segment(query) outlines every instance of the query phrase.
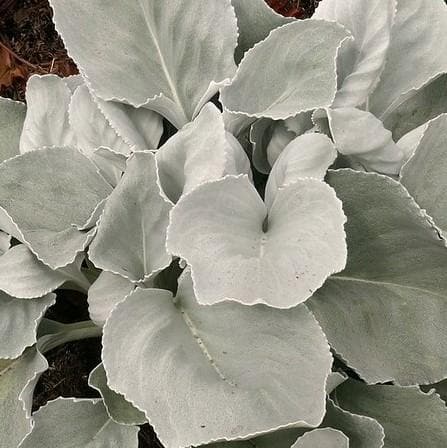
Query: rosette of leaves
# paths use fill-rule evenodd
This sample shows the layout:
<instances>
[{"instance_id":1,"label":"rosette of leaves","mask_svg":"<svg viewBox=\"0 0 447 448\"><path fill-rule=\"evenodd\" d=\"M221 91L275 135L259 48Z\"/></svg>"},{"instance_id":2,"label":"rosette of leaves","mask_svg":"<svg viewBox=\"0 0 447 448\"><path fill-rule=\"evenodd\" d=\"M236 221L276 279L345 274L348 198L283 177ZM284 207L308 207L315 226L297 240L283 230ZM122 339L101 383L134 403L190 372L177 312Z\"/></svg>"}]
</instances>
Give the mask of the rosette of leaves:
<instances>
[{"instance_id":1,"label":"rosette of leaves","mask_svg":"<svg viewBox=\"0 0 447 448\"><path fill-rule=\"evenodd\" d=\"M447 139L447 8L441 0L323 0L312 19L301 21L279 16L261 0L141 0L121 1L52 0L55 24L82 75L63 79L51 75L31 77L25 104L0 99L0 447L137 447L138 426L150 422L165 448L207 446L211 448L323 448L440 447L447 445L447 411L443 399L447 374L447 248L446 157ZM44 353L68 341L102 335L102 362L90 374L89 385L99 393L99 399L56 399L32 413L33 390L48 365ZM86 293L91 321L65 325L44 318L60 287Z\"/></svg>"}]
</instances>

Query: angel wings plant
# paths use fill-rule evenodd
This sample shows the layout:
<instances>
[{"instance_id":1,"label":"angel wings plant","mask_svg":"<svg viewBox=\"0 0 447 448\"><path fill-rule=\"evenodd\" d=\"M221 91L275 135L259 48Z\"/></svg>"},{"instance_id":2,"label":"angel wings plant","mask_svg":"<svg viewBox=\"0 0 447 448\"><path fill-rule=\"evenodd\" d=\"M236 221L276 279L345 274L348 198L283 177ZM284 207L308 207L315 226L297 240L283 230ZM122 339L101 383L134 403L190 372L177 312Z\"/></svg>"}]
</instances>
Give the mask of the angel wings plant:
<instances>
[{"instance_id":1,"label":"angel wings plant","mask_svg":"<svg viewBox=\"0 0 447 448\"><path fill-rule=\"evenodd\" d=\"M447 227L446 181L447 165L447 8L442 0L323 0L312 19L299 21L277 15L261 0L129 0L51 0L55 24L82 75L73 77L35 76L28 81L26 105L0 98L0 412L0 447L137 447L138 426L150 422L165 448L207 446L211 448L320 448L441 447L447 445L447 413L443 397L447 372L447 252L445 234ZM57 399L31 414L33 391L47 364L44 353L69 340L102 336L102 362L90 373L89 382L101 399ZM66 325L44 318L60 287L83 291L88 297L90 321Z\"/></svg>"}]
</instances>

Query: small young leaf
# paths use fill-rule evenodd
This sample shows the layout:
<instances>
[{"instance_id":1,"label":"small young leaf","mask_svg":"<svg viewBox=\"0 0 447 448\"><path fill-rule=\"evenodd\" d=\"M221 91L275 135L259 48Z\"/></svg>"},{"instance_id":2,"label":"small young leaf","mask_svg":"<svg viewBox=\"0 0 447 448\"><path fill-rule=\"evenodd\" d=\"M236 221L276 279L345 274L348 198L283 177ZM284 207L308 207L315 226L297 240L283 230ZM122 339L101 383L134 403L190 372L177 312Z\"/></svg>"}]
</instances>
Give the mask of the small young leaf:
<instances>
[{"instance_id":1,"label":"small young leaf","mask_svg":"<svg viewBox=\"0 0 447 448\"><path fill-rule=\"evenodd\" d=\"M349 439L341 431L330 428L319 428L306 433L302 436L293 444L291 448L350 448Z\"/></svg>"}]
</instances>

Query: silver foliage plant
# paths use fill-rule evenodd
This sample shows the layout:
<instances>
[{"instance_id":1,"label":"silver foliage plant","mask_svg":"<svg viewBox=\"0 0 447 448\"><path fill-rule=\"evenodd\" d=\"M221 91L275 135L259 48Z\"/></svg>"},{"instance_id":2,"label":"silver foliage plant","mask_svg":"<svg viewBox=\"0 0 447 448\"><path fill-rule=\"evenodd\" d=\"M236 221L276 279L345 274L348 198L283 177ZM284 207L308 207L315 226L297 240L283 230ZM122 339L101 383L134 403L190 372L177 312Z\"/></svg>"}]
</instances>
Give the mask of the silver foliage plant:
<instances>
[{"instance_id":1,"label":"silver foliage plant","mask_svg":"<svg viewBox=\"0 0 447 448\"><path fill-rule=\"evenodd\" d=\"M207 447L212 448L439 448L447 446L447 410L444 402L447 371L447 8L443 0L322 0L313 18L302 21L280 17L261 0L51 0L56 27L82 75L63 79L49 74L30 78L24 104L0 98L0 448L137 447L138 426L150 422L165 448ZM32 414L33 391L41 374L49 367L44 353L67 341L102 336L102 363L92 371L88 384L99 392L101 399L56 399ZM91 321L63 325L44 318L60 287L87 293ZM178 130L161 139L167 122Z\"/></svg>"}]
</instances>

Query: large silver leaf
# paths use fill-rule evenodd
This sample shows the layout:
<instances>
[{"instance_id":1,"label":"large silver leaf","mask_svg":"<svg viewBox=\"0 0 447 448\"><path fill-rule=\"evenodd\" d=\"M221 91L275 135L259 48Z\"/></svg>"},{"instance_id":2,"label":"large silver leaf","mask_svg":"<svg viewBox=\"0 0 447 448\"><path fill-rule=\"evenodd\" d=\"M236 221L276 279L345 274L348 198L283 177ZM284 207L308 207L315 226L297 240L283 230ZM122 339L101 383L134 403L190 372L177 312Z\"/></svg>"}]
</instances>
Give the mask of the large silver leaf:
<instances>
[{"instance_id":1,"label":"large silver leaf","mask_svg":"<svg viewBox=\"0 0 447 448\"><path fill-rule=\"evenodd\" d=\"M12 297L0 291L0 338L1 342L0 349L0 358L6 358L10 359L18 357L24 351L26 347L33 345L36 341L36 336L37 328L47 309L54 304L56 298L55 294L48 294L43 297L27 300Z\"/></svg>"},{"instance_id":2,"label":"large silver leaf","mask_svg":"<svg viewBox=\"0 0 447 448\"><path fill-rule=\"evenodd\" d=\"M443 114L429 123L417 148L413 155L401 170L401 182L405 186L416 201L435 221L438 226L440 226L445 237L447 237L447 183L446 179L447 167L447 114Z\"/></svg>"},{"instance_id":3,"label":"large silver leaf","mask_svg":"<svg viewBox=\"0 0 447 448\"><path fill-rule=\"evenodd\" d=\"M293 444L291 448L349 448L350 446L349 439L341 431L330 428L319 428L306 433L302 436Z\"/></svg>"},{"instance_id":4,"label":"large silver leaf","mask_svg":"<svg viewBox=\"0 0 447 448\"><path fill-rule=\"evenodd\" d=\"M383 123L377 118L369 112L354 108L340 108L336 109L329 109L328 113L330 129L337 149L342 154L350 157L353 161L358 163L366 169L387 174L398 174L402 165L405 160L403 152L393 141L391 132L383 127Z\"/></svg>"},{"instance_id":5,"label":"large silver leaf","mask_svg":"<svg viewBox=\"0 0 447 448\"><path fill-rule=\"evenodd\" d=\"M422 393L418 387L402 387L390 385L379 385L369 386L354 380L349 380L338 388L336 394L337 402L342 408L354 413L367 416L375 419L383 426L385 433L384 448L438 448L447 446L447 411L444 403L434 391L427 394Z\"/></svg>"},{"instance_id":6,"label":"large silver leaf","mask_svg":"<svg viewBox=\"0 0 447 448\"><path fill-rule=\"evenodd\" d=\"M172 257L167 253L165 245L166 233L171 205L161 194L157 176L155 155L149 152L135 152L129 159L125 173L117 187L113 191L106 204L98 226L97 233L89 249L90 260L99 268L122 276L134 282L142 281L149 278L169 265Z\"/></svg>"},{"instance_id":7,"label":"large silver leaf","mask_svg":"<svg viewBox=\"0 0 447 448\"><path fill-rule=\"evenodd\" d=\"M272 309L261 305L248 307L234 302L227 302L210 307L198 305L194 297L190 276L187 271L181 278L175 301L167 290L137 289L114 309L104 328L103 345L103 360L110 387L124 395L127 400L143 410L166 448L197 446L214 441L241 439L293 426L317 426L323 418L325 403L325 385L332 361L324 335L313 317L304 305L285 311Z\"/></svg>"},{"instance_id":8,"label":"large silver leaf","mask_svg":"<svg viewBox=\"0 0 447 448\"><path fill-rule=\"evenodd\" d=\"M376 86L384 67L391 36L391 31L395 16L396 8L396 0L323 0L319 5L313 17L314 18L334 21L344 26L352 33L353 39L342 47L338 56L338 90L332 108L362 106L372 91Z\"/></svg>"},{"instance_id":9,"label":"large silver leaf","mask_svg":"<svg viewBox=\"0 0 447 448\"><path fill-rule=\"evenodd\" d=\"M81 258L69 265L58 270L53 270L39 260L25 245L21 244L12 247L4 254L0 256L0 290L14 297L25 299L41 297L48 293L53 291L66 282L70 280L83 287L87 290L90 284L80 271Z\"/></svg>"},{"instance_id":10,"label":"large silver leaf","mask_svg":"<svg viewBox=\"0 0 447 448\"><path fill-rule=\"evenodd\" d=\"M0 162L19 154L19 144L26 113L26 107L24 103L10 100L6 98L0 97Z\"/></svg>"},{"instance_id":11,"label":"large silver leaf","mask_svg":"<svg viewBox=\"0 0 447 448\"><path fill-rule=\"evenodd\" d=\"M147 422L144 413L135 408L133 405L126 401L122 395L115 392L108 387L106 373L102 364L101 363L91 371L88 382L89 386L97 390L103 399L103 402L107 412L111 419L117 423L127 425L141 425Z\"/></svg>"},{"instance_id":12,"label":"large silver leaf","mask_svg":"<svg viewBox=\"0 0 447 448\"><path fill-rule=\"evenodd\" d=\"M331 105L336 91L336 74L335 61L337 52L341 44L349 35L343 27L333 22L307 20L292 22L272 31L267 38L257 44L245 54L231 85L223 88L221 97L225 108L231 112L244 114L251 117L266 117L274 119L285 119L296 115L301 112ZM284 42L293 42L293 45L284 45ZM262 76L253 76L253 73L262 73Z\"/></svg>"},{"instance_id":13,"label":"large silver leaf","mask_svg":"<svg viewBox=\"0 0 447 448\"><path fill-rule=\"evenodd\" d=\"M102 400L66 398L59 398L49 402L33 414L34 426L32 431L21 444L19 448L47 448L52 447L57 448L138 448L138 427L133 426L119 425L110 419L103 404Z\"/></svg>"},{"instance_id":14,"label":"large silver leaf","mask_svg":"<svg viewBox=\"0 0 447 448\"><path fill-rule=\"evenodd\" d=\"M265 0L230 0L236 13L238 29L239 29L238 45L234 56L238 64L242 58L245 52L251 48L258 42L266 38L271 31L276 28L294 20L293 18L285 17L277 13L266 4Z\"/></svg>"},{"instance_id":15,"label":"large silver leaf","mask_svg":"<svg viewBox=\"0 0 447 448\"><path fill-rule=\"evenodd\" d=\"M191 266L197 300L202 304L213 304L230 298L245 304L263 303L277 308L290 308L306 300L320 287L328 276L343 269L346 261L346 249L343 225L345 220L340 201L336 197L334 191L323 182L313 179L300 180L278 191L272 206L268 209L246 176L227 176L220 180L203 184L181 199L172 210L168 229L167 246L171 253L184 259Z\"/></svg>"},{"instance_id":16,"label":"large silver leaf","mask_svg":"<svg viewBox=\"0 0 447 448\"><path fill-rule=\"evenodd\" d=\"M68 111L72 93L63 79L55 75L32 75L27 83L26 94L27 108L26 115L20 140L20 152L23 153L41 148L47 146L67 146L72 145L75 141L75 137L69 123Z\"/></svg>"},{"instance_id":17,"label":"large silver leaf","mask_svg":"<svg viewBox=\"0 0 447 448\"><path fill-rule=\"evenodd\" d=\"M193 122L188 124L172 137L157 151L156 156L159 179L164 192L172 203L176 203L182 195L188 193L204 182L221 178L226 174L240 174L235 172L233 152L227 138L222 115L215 105L208 103ZM239 147L240 157L244 157L249 165L248 159L243 149Z\"/></svg>"},{"instance_id":18,"label":"large silver leaf","mask_svg":"<svg viewBox=\"0 0 447 448\"><path fill-rule=\"evenodd\" d=\"M308 303L322 326L332 347L369 383L392 381L404 385L433 383L447 376L447 356L444 348L447 343L447 277L445 273L447 266L447 250L437 231L401 184L385 176L348 170L330 172L329 182L335 189L342 202L347 217L348 261L346 269L341 273L330 278Z\"/></svg>"},{"instance_id":19,"label":"large silver leaf","mask_svg":"<svg viewBox=\"0 0 447 448\"><path fill-rule=\"evenodd\" d=\"M229 0L171 0L168 7L158 0L135 0L123 1L79 0L74 3L70 0L51 0L56 27L64 40L70 54L76 62L96 95L104 100L116 100L136 107L145 106L158 112L179 128L196 116L204 102L215 94L222 83L233 76L236 68L233 55L237 42L237 26L234 11Z\"/></svg>"},{"instance_id":20,"label":"large silver leaf","mask_svg":"<svg viewBox=\"0 0 447 448\"><path fill-rule=\"evenodd\" d=\"M110 194L112 188L98 173L93 163L76 149L55 147L32 151L4 162L0 166L0 204L18 228L31 249L41 261L54 269L65 266L75 260L76 254L83 250L91 237L91 232L78 230L76 226L80 228L87 222L98 204Z\"/></svg>"},{"instance_id":21,"label":"large silver leaf","mask_svg":"<svg viewBox=\"0 0 447 448\"><path fill-rule=\"evenodd\" d=\"M369 100L369 107L372 112L383 119L411 95L415 94L419 89L440 75L447 72L447 14L447 6L443 0L397 0L398 5L395 23L392 29L391 41L387 57L387 61L379 83Z\"/></svg>"}]
</instances>

